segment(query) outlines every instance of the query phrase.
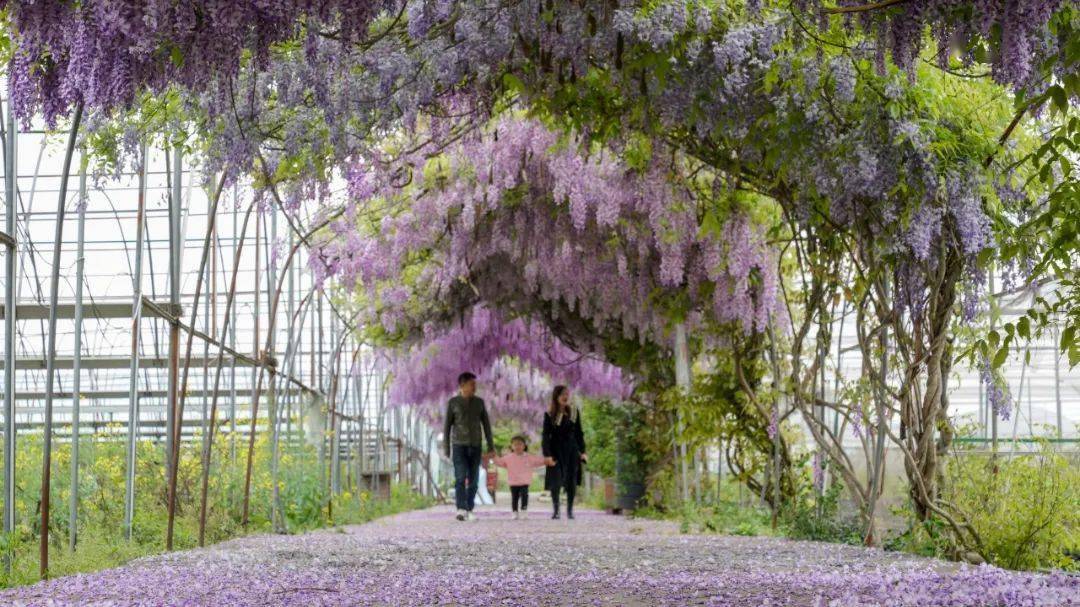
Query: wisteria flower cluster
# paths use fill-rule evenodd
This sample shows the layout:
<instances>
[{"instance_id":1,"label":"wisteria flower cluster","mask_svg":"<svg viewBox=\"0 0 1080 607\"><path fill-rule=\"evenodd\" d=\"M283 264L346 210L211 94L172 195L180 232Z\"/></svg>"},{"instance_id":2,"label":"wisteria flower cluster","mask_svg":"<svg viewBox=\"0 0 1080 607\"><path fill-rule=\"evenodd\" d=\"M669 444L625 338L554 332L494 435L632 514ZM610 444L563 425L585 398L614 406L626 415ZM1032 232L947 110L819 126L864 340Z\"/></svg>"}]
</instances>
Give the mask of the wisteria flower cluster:
<instances>
[{"instance_id":1,"label":"wisteria flower cluster","mask_svg":"<svg viewBox=\"0 0 1080 607\"><path fill-rule=\"evenodd\" d=\"M386 367L391 379L389 401L392 406L410 406L420 411L432 420L441 420L446 401L457 389L456 378L464 370L478 374L479 393L485 400L492 417L512 419L529 428L538 428L555 384L569 385L574 393L584 396L620 400L629 397L634 385L620 369L591 356L583 356L563 344L541 323L518 319L506 321L496 311L480 306L470 310L460 322L426 336L422 342L396 353Z\"/></svg>"},{"instance_id":2,"label":"wisteria flower cluster","mask_svg":"<svg viewBox=\"0 0 1080 607\"><path fill-rule=\"evenodd\" d=\"M679 168L653 162L642 172L631 170L603 149L586 156L575 138L566 139L536 121L507 117L497 120L489 131L467 138L430 163L408 167L411 174L428 177L414 189L389 186L373 193L371 185L386 182L363 171L353 173L353 190L368 193L369 198L355 197L358 205L405 199L400 213L385 215L373 232L365 233L348 214L333 225L311 260L317 277L331 276L379 295L369 300L369 311L390 331L422 324L431 310L422 308L423 318L408 318L417 298L427 301L462 300L461 310L480 302L512 308L537 300L565 306L566 311L586 319L598 333L668 343L667 323L656 294L683 288L697 294L693 307L721 321L733 321L747 331L762 330L776 307L777 272L775 256L760 230L739 212L730 217L719 234L703 234L697 221L698 203L671 175Z\"/></svg>"},{"instance_id":3,"label":"wisteria flower cluster","mask_svg":"<svg viewBox=\"0 0 1080 607\"><path fill-rule=\"evenodd\" d=\"M948 65L951 56L958 55L967 63L973 62L973 50L977 43L997 42L990 56L993 77L1000 83L1028 87L1039 73L1039 64L1062 52L1067 40L1055 33L1050 26L1054 13L1068 3L1061 0L1017 1L1001 1L911 0L896 3L887 10L863 10L847 13L843 19L846 26L855 25L874 36L879 46L887 49L896 64L905 70L913 70L924 45L925 33L929 30L937 44L936 55L939 64ZM808 0L797 0L795 4L803 10L830 8L824 2L815 2L813 8ZM844 8L867 6L863 0L841 0L834 5Z\"/></svg>"}]
</instances>

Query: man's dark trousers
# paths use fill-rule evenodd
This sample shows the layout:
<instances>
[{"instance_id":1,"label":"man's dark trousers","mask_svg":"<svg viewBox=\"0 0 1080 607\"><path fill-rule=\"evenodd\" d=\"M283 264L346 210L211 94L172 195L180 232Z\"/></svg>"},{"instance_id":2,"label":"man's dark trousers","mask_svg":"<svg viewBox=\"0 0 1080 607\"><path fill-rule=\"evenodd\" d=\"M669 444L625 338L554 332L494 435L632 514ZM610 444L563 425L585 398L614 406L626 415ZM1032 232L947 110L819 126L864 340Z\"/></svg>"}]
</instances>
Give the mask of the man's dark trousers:
<instances>
[{"instance_id":1,"label":"man's dark trousers","mask_svg":"<svg viewBox=\"0 0 1080 607\"><path fill-rule=\"evenodd\" d=\"M452 445L452 458L455 474L455 494L457 510L473 511L479 481L479 469L482 457L482 446L466 445Z\"/></svg>"}]
</instances>

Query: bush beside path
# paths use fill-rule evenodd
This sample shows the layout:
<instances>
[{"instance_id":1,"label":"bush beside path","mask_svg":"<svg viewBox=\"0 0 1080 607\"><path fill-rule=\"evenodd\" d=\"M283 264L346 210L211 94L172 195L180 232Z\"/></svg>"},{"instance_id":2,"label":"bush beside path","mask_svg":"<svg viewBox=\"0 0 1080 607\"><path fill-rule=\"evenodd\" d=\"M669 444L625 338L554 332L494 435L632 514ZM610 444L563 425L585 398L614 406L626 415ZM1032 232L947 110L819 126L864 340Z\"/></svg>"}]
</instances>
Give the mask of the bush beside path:
<instances>
[{"instance_id":1,"label":"bush beside path","mask_svg":"<svg viewBox=\"0 0 1080 607\"><path fill-rule=\"evenodd\" d=\"M530 520L515 522L505 510L482 509L476 522L456 522L448 508L439 507L387 517L367 524L289 536L264 535L239 538L207 548L144 558L119 568L61 578L0 593L0 604L14 607L129 606L397 606L461 605L612 606L692 605L741 606L964 606L995 607L1080 605L1080 577L1016 573L988 566L974 567L860 547L769 538L682 534L672 522L623 518L583 509L575 521L551 521L544 512L534 512Z\"/></svg>"}]
</instances>

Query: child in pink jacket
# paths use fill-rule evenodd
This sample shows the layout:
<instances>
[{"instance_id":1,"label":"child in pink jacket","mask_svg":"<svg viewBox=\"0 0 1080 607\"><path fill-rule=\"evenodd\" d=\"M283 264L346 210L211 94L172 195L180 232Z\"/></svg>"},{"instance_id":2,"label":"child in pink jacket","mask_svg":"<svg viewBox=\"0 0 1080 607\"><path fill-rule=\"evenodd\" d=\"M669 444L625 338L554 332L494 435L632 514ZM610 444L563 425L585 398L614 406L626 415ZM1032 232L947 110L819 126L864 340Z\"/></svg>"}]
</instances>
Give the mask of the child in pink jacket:
<instances>
[{"instance_id":1,"label":"child in pink jacket","mask_svg":"<svg viewBox=\"0 0 1080 607\"><path fill-rule=\"evenodd\" d=\"M520 434L511 438L511 452L499 457L494 458L495 465L506 469L508 481L511 490L513 515L515 520L525 519L528 505L528 492L533 473L533 469L553 464L549 459L539 455L532 455L527 453L527 443L525 437Z\"/></svg>"}]
</instances>

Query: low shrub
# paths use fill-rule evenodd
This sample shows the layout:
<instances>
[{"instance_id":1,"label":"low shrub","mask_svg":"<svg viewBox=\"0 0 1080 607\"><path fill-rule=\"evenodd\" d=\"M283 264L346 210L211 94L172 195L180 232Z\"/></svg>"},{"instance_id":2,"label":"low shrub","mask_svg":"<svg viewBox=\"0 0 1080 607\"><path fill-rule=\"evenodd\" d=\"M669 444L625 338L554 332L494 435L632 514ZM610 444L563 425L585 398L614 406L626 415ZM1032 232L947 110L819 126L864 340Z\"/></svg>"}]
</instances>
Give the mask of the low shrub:
<instances>
[{"instance_id":1,"label":"low shrub","mask_svg":"<svg viewBox=\"0 0 1080 607\"><path fill-rule=\"evenodd\" d=\"M965 455L957 458L949 465L948 480L943 495L969 522L982 539L983 556L993 563L1005 568L1030 570L1047 568L1078 569L1077 556L1080 552L1080 467L1045 441L1037 452L1008 458L985 455Z\"/></svg>"},{"instance_id":2,"label":"low shrub","mask_svg":"<svg viewBox=\"0 0 1080 607\"><path fill-rule=\"evenodd\" d=\"M845 487L840 482L832 482L819 494L812 489L802 491L795 501L784 508L784 521L786 535L794 539L800 539L843 543L856 545L862 543L862 531L858 519L853 516L844 515L840 511L840 499Z\"/></svg>"},{"instance_id":3,"label":"low shrub","mask_svg":"<svg viewBox=\"0 0 1080 607\"><path fill-rule=\"evenodd\" d=\"M1068 456L1055 450L1048 441L1031 453L1008 457L959 451L948 463L942 490L943 502L962 520L973 528L982 541L980 556L993 564L1007 569L1028 570L1062 569L1069 571L1080 571L1080 466ZM889 539L885 548L944 558L959 558L958 549L951 543L945 520L938 517L919 523L914 522L914 514L905 508L897 512L913 522L905 531Z\"/></svg>"},{"instance_id":4,"label":"low shrub","mask_svg":"<svg viewBox=\"0 0 1080 607\"><path fill-rule=\"evenodd\" d=\"M50 570L52 576L98 570L123 564L131 559L162 552L167 521L163 445L141 440L137 445L136 504L131 540L123 538L126 443L114 427L80 440L79 527L77 550L69 551L70 443L55 443L53 449ZM299 440L288 441L289 448L283 450L279 465L282 509L287 530L294 533L325 526L362 523L384 515L430 505L430 499L415 494L406 487L393 485L390 500L378 500L348 482L352 476L342 475L345 491L331 500L316 450ZM248 533L270 532L271 483L269 442L264 432L257 437L252 472L249 525L242 527L240 517L246 458L246 436L237 436L234 459L232 438L223 432L215 435L209 482L206 542L213 543ZM0 566L0 588L38 582L38 541L40 526L38 495L41 470L41 435L20 435L17 445L16 528L11 534L0 534L0 553L12 559L10 572ZM201 469L201 441L197 439L183 445L177 480L177 513L174 531L174 548L183 549L197 546Z\"/></svg>"}]
</instances>

